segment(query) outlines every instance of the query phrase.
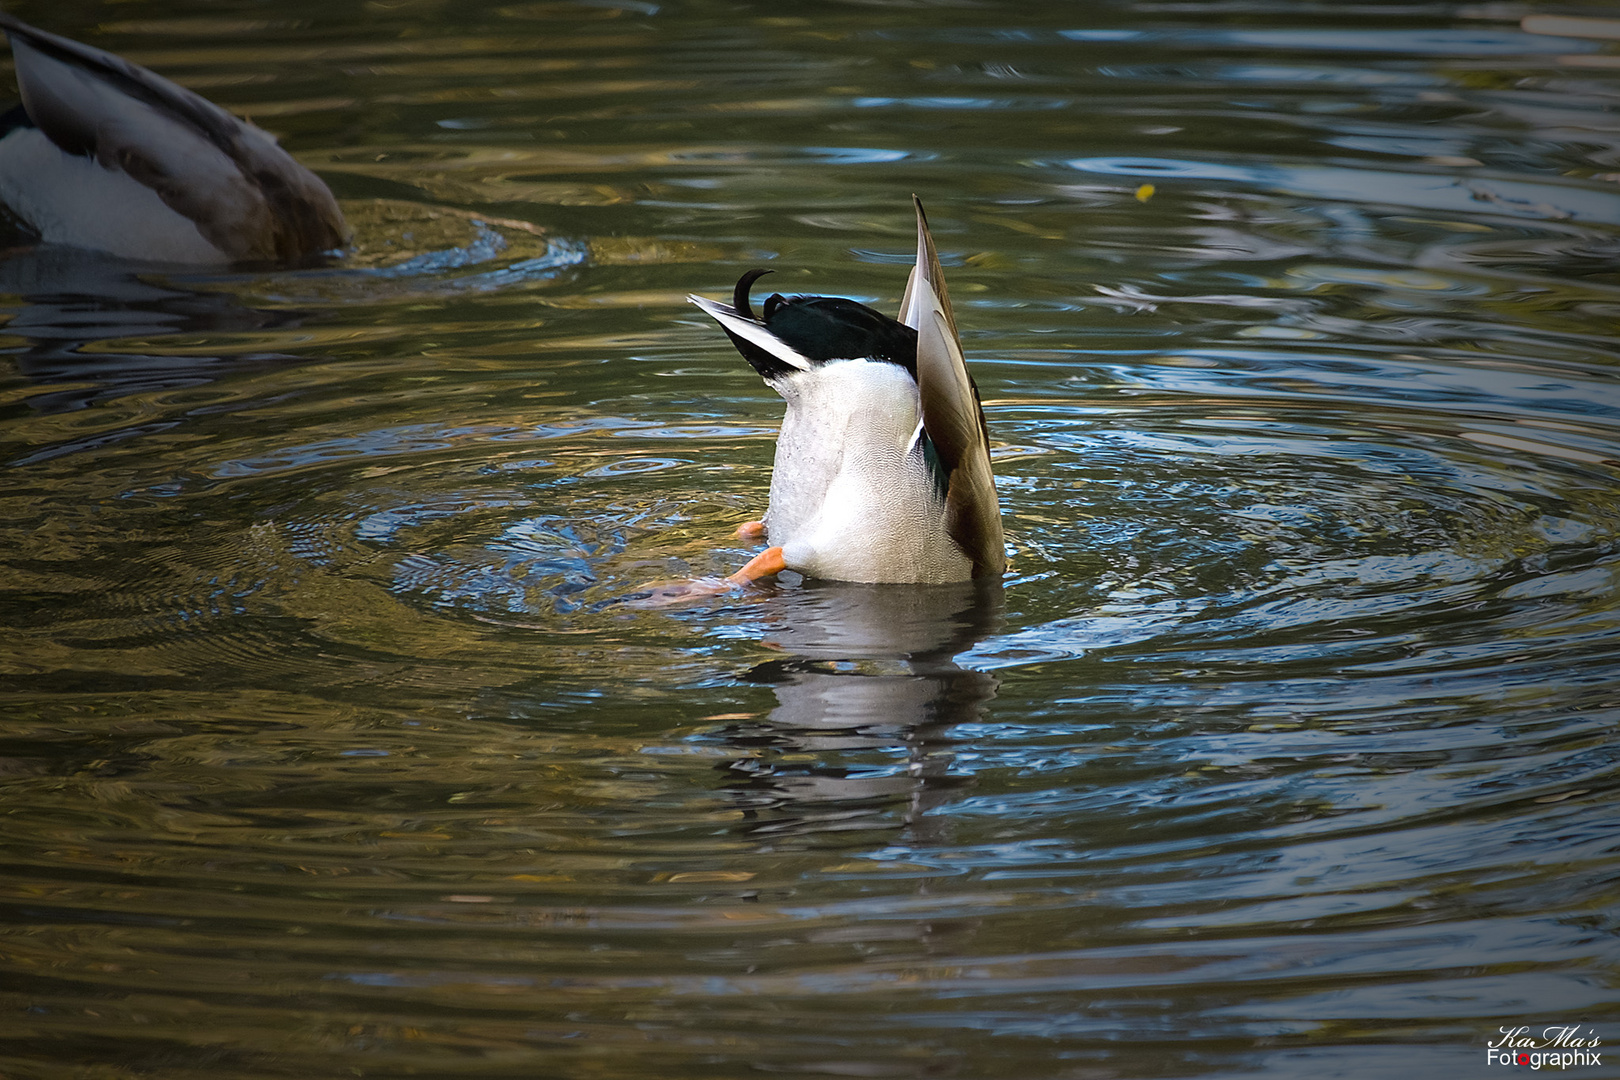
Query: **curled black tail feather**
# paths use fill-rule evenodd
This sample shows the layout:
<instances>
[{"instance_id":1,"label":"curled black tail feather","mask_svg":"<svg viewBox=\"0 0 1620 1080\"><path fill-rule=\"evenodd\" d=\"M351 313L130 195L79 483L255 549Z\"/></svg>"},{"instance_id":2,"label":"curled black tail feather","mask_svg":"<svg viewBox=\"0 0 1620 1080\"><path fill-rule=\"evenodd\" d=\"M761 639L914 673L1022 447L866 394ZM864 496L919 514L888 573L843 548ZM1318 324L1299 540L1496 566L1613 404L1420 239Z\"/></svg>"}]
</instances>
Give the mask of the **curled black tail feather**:
<instances>
[{"instance_id":1,"label":"curled black tail feather","mask_svg":"<svg viewBox=\"0 0 1620 1080\"><path fill-rule=\"evenodd\" d=\"M733 306L735 313L744 318L757 321L749 301L749 294L752 284L759 278L774 271L768 268L755 268L744 273L739 279L734 289Z\"/></svg>"}]
</instances>

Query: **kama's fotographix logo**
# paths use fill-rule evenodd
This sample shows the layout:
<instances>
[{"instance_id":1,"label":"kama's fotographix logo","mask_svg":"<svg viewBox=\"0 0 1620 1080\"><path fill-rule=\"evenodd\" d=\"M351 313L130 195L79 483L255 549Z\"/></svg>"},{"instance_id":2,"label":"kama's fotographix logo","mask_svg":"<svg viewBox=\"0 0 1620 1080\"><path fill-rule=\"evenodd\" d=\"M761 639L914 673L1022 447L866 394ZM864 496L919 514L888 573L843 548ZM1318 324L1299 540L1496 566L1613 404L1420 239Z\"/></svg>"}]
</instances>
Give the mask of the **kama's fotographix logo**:
<instances>
[{"instance_id":1,"label":"kama's fotographix logo","mask_svg":"<svg viewBox=\"0 0 1620 1080\"><path fill-rule=\"evenodd\" d=\"M1487 1043L1487 1060L1489 1064L1536 1069L1549 1068L1564 1069L1602 1064L1601 1040L1593 1030L1577 1025L1550 1025L1536 1031L1526 1025L1499 1028L1499 1037Z\"/></svg>"}]
</instances>

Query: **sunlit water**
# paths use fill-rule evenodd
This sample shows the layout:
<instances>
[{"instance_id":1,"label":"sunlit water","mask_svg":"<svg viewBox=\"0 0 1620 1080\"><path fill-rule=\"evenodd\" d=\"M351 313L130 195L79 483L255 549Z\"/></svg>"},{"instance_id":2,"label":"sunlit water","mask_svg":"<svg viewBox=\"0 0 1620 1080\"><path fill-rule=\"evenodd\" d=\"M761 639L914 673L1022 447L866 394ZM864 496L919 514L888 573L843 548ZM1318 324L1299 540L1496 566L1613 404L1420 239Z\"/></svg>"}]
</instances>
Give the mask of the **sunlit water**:
<instances>
[{"instance_id":1,"label":"sunlit water","mask_svg":"<svg viewBox=\"0 0 1620 1080\"><path fill-rule=\"evenodd\" d=\"M814 11L719 3L8 6L7 10L149 64L269 127L336 189L357 232L355 251L323 269L199 274L56 251L13 252L1 265L0 577L0 1073L8 1077L518 1076L522 1077L1480 1075L1500 1026L1574 1024L1620 1045L1615 722L1620 718L1620 43L1523 15L1582 12L1573 4L823 4ZM1003 590L866 588L797 581L658 612L623 605L648 582L734 570L751 552L731 531L763 509L779 403L683 295L723 295L747 266L773 265L772 289L844 293L893 310L911 257L910 193L926 200L991 426L1013 567ZM1615 1054L1570 1076L1620 1076Z\"/></svg>"}]
</instances>

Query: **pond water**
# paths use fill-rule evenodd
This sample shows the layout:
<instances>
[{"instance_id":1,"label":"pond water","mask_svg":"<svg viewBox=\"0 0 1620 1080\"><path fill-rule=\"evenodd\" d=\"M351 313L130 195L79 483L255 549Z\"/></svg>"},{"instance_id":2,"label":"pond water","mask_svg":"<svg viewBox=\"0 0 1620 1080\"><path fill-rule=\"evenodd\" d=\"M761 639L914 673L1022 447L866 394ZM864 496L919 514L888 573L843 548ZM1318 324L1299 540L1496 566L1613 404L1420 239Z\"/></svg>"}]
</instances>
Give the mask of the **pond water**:
<instances>
[{"instance_id":1,"label":"pond water","mask_svg":"<svg viewBox=\"0 0 1620 1080\"><path fill-rule=\"evenodd\" d=\"M1620 31L1599 3L833 2L806 8L706 1L24 4L14 14L143 62L268 127L339 194L357 237L346 257L304 270L193 272L49 249L8 252L0 283L0 1076L1065 1077L1481 1075L1500 1027L1561 1025L1620 1042L1620 751ZM912 258L911 193L926 202L990 425L1012 564L1004 588L875 588L797 580L658 611L624 605L648 582L735 570L755 550L732 531L764 508L779 402L684 295L724 296L744 268L773 266L772 290L845 294L893 311ZM1614 1053L1572 1076L1620 1076Z\"/></svg>"}]
</instances>

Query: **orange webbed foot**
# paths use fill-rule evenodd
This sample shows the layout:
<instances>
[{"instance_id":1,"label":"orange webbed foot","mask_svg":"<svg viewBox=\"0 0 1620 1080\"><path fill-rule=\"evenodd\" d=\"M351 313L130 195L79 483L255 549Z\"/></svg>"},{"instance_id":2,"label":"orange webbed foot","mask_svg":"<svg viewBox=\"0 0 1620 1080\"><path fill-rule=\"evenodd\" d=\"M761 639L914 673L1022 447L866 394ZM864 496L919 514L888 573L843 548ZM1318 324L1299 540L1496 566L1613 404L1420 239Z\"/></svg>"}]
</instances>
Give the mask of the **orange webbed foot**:
<instances>
[{"instance_id":1,"label":"orange webbed foot","mask_svg":"<svg viewBox=\"0 0 1620 1080\"><path fill-rule=\"evenodd\" d=\"M783 559L783 549L779 546L773 546L761 552L742 568L725 579L737 585L746 585L760 578L776 574L787 568Z\"/></svg>"},{"instance_id":2,"label":"orange webbed foot","mask_svg":"<svg viewBox=\"0 0 1620 1080\"><path fill-rule=\"evenodd\" d=\"M763 539L767 532L764 521L752 520L739 525L735 531L736 538L744 540L756 540Z\"/></svg>"}]
</instances>

